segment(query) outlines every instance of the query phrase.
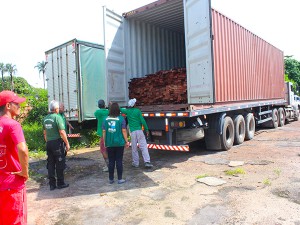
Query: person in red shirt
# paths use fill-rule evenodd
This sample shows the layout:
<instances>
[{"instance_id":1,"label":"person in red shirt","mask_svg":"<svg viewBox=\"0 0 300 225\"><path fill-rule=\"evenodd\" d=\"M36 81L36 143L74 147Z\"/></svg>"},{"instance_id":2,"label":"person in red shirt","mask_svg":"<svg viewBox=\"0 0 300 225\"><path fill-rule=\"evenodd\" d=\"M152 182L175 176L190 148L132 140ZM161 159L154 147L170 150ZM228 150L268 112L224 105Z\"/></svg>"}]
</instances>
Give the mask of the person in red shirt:
<instances>
[{"instance_id":1,"label":"person in red shirt","mask_svg":"<svg viewBox=\"0 0 300 225\"><path fill-rule=\"evenodd\" d=\"M21 125L13 118L20 114L20 104L26 100L25 98L21 98L11 91L2 91L0 94L0 225L10 225L12 224L27 225L27 213L26 190L25 183L29 176L28 173L28 150Z\"/></svg>"}]
</instances>

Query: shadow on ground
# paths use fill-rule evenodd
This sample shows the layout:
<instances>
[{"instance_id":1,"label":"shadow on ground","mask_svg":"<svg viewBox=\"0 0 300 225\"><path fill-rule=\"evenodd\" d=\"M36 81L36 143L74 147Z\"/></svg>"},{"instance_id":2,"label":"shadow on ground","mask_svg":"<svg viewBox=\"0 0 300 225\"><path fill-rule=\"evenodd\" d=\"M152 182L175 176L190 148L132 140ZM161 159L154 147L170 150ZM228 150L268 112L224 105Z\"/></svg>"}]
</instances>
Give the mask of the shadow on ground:
<instances>
[{"instance_id":1,"label":"shadow on ground","mask_svg":"<svg viewBox=\"0 0 300 225\"><path fill-rule=\"evenodd\" d=\"M125 178L127 183L120 185L115 182L113 185L108 184L108 173L102 171L104 164L104 162L98 148L80 150L72 150L73 154L67 157L67 168L65 172L65 177L66 183L70 183L70 187L65 189L50 191L48 184L46 164L46 160L42 160L30 162L31 179L27 189L28 192L38 192L37 200L51 198L72 197L74 196L100 194L122 190L126 190L152 187L158 185L150 178L149 173L163 168L176 169L175 164L183 162L196 155L208 155L218 153L218 151L206 151L204 141L202 141L191 143L191 152L164 151L160 150L149 150L150 156L154 166L152 169L144 169L142 159L140 155L140 168L133 168L131 165L131 149L126 149L124 153L124 159L123 178Z\"/></svg>"}]
</instances>

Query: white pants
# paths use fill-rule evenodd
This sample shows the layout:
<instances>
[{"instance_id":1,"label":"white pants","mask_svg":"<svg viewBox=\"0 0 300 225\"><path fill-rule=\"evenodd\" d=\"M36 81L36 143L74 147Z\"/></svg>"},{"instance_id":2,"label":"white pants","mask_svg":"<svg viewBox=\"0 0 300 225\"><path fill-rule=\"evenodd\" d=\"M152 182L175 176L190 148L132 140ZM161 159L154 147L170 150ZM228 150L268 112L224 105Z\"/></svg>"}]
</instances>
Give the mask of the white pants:
<instances>
[{"instance_id":1,"label":"white pants","mask_svg":"<svg viewBox=\"0 0 300 225\"><path fill-rule=\"evenodd\" d=\"M150 158L147 146L147 144L145 136L142 130L137 130L132 132L131 133L131 142L132 154L133 164L138 166L139 164L139 155L137 145L138 142L139 146L139 147L142 153L144 163L149 162L150 162Z\"/></svg>"}]
</instances>

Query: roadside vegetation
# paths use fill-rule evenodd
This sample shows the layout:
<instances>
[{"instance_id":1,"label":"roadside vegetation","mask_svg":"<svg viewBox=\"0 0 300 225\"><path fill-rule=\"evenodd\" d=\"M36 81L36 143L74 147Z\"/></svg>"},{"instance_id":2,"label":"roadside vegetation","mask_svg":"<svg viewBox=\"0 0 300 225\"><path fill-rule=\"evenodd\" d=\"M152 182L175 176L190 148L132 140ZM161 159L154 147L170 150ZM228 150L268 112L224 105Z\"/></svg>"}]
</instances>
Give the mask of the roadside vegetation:
<instances>
[{"instance_id":1,"label":"roadside vegetation","mask_svg":"<svg viewBox=\"0 0 300 225\"><path fill-rule=\"evenodd\" d=\"M242 168L235 168L237 169L228 170L224 171L226 175L232 176L236 176L240 174L245 174L245 170Z\"/></svg>"},{"instance_id":2,"label":"roadside vegetation","mask_svg":"<svg viewBox=\"0 0 300 225\"><path fill-rule=\"evenodd\" d=\"M208 175L206 174L202 174L200 175L199 175L195 178L198 179L208 177Z\"/></svg>"},{"instance_id":3,"label":"roadside vegetation","mask_svg":"<svg viewBox=\"0 0 300 225\"><path fill-rule=\"evenodd\" d=\"M21 96L26 97L26 102L21 105L21 115L16 119L23 124L22 125L28 147L30 152L30 157L39 158L45 157L45 142L43 136L42 120L48 112L48 93L46 89L46 85L45 70L48 62L41 61L34 66L43 77L43 88L36 88L31 86L24 78L14 76L17 71L17 66L11 63L6 63L0 62L0 68L1 80L0 91L5 90L12 90ZM99 139L96 133L96 127L93 128L83 129L76 128L72 133L81 133L81 138L70 139L71 150L84 147L94 147L98 145ZM298 95L300 95L300 62L296 60L291 56L285 56L285 81L293 82L294 92ZM226 174L231 175L244 173L243 169L237 169L232 171L228 170ZM279 176L281 171L277 170L273 172ZM197 176L199 178L207 176L206 174Z\"/></svg>"},{"instance_id":4,"label":"roadside vegetation","mask_svg":"<svg viewBox=\"0 0 300 225\"><path fill-rule=\"evenodd\" d=\"M274 172L277 176L278 179L279 175L280 177L281 171L280 169L275 169Z\"/></svg>"},{"instance_id":5,"label":"roadside vegetation","mask_svg":"<svg viewBox=\"0 0 300 225\"><path fill-rule=\"evenodd\" d=\"M265 186L271 186L271 182L269 178L268 178L264 180L263 183Z\"/></svg>"},{"instance_id":6,"label":"roadside vegetation","mask_svg":"<svg viewBox=\"0 0 300 225\"><path fill-rule=\"evenodd\" d=\"M31 158L44 158L46 154L45 153L45 147L46 147L43 135L42 119L47 115L48 111L48 93L46 89L42 88L36 88L31 86L24 78L20 77L15 77L14 73L16 70L16 66L9 65L8 68L13 68L15 71L8 72L6 64L0 62L0 68L1 80L0 91L5 90L12 90L19 95L26 98L26 102L21 104L21 112L20 116L16 119L21 123L29 150L29 154ZM75 149L85 147L93 147L97 145L99 141L99 139L96 133L96 128L92 129L75 130L74 132L81 133L82 138L75 138L70 140L71 149ZM39 67L38 68L43 74L43 70Z\"/></svg>"},{"instance_id":7,"label":"roadside vegetation","mask_svg":"<svg viewBox=\"0 0 300 225\"><path fill-rule=\"evenodd\" d=\"M300 62L295 59L293 59L293 56L285 56L285 60L284 58L285 64L285 81L288 81L293 83L293 86L295 94L300 95Z\"/></svg>"}]
</instances>

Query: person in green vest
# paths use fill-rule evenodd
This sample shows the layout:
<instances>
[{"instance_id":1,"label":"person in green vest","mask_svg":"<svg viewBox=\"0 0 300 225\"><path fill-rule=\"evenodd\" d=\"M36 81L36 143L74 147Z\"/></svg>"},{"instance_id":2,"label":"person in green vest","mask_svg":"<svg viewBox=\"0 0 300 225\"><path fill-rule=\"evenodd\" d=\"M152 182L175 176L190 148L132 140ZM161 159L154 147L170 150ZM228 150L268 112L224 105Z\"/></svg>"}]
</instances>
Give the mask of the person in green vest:
<instances>
[{"instance_id":1,"label":"person in green vest","mask_svg":"<svg viewBox=\"0 0 300 225\"><path fill-rule=\"evenodd\" d=\"M117 170L118 184L124 183L125 181L122 176L123 172L123 161L124 145L127 149L129 147L129 143L127 138L127 134L126 123L124 117L120 115L120 109L118 103L112 103L110 107L108 117L104 120L102 128L103 128L103 137L107 150L109 162L109 182L110 184L114 183L114 172L115 166Z\"/></svg>"},{"instance_id":2,"label":"person in green vest","mask_svg":"<svg viewBox=\"0 0 300 225\"><path fill-rule=\"evenodd\" d=\"M43 128L44 138L46 142L47 157L47 164L49 183L51 191L57 188L59 189L69 187L69 184L65 184L64 177L65 162L66 152L69 152L70 147L65 130L65 126L63 121L59 113L59 102L54 100L50 102L50 113L43 120Z\"/></svg>"},{"instance_id":3,"label":"person in green vest","mask_svg":"<svg viewBox=\"0 0 300 225\"><path fill-rule=\"evenodd\" d=\"M102 99L101 98L98 102L98 108L100 108L96 110L94 114L97 120L97 133L100 138L99 142L100 150L104 160L105 160L106 166L103 167L103 172L108 172L108 162L109 164L107 150L104 144L103 134L102 130L102 126L104 119L108 116L109 112L108 109L105 108L105 101Z\"/></svg>"},{"instance_id":4,"label":"person in green vest","mask_svg":"<svg viewBox=\"0 0 300 225\"><path fill-rule=\"evenodd\" d=\"M147 124L141 113L140 109L134 107L136 102L135 98L128 100L128 108L121 108L121 113L124 113L126 116L128 121L131 139L132 157L133 163L132 161L132 166L135 167L139 167L139 156L137 144L139 144L139 147L142 153L143 158L144 162L144 166L147 168L152 168L153 166L151 162L150 161L150 157L145 136L143 132L142 127L143 126L145 130L147 135L149 135L149 132Z\"/></svg>"}]
</instances>

